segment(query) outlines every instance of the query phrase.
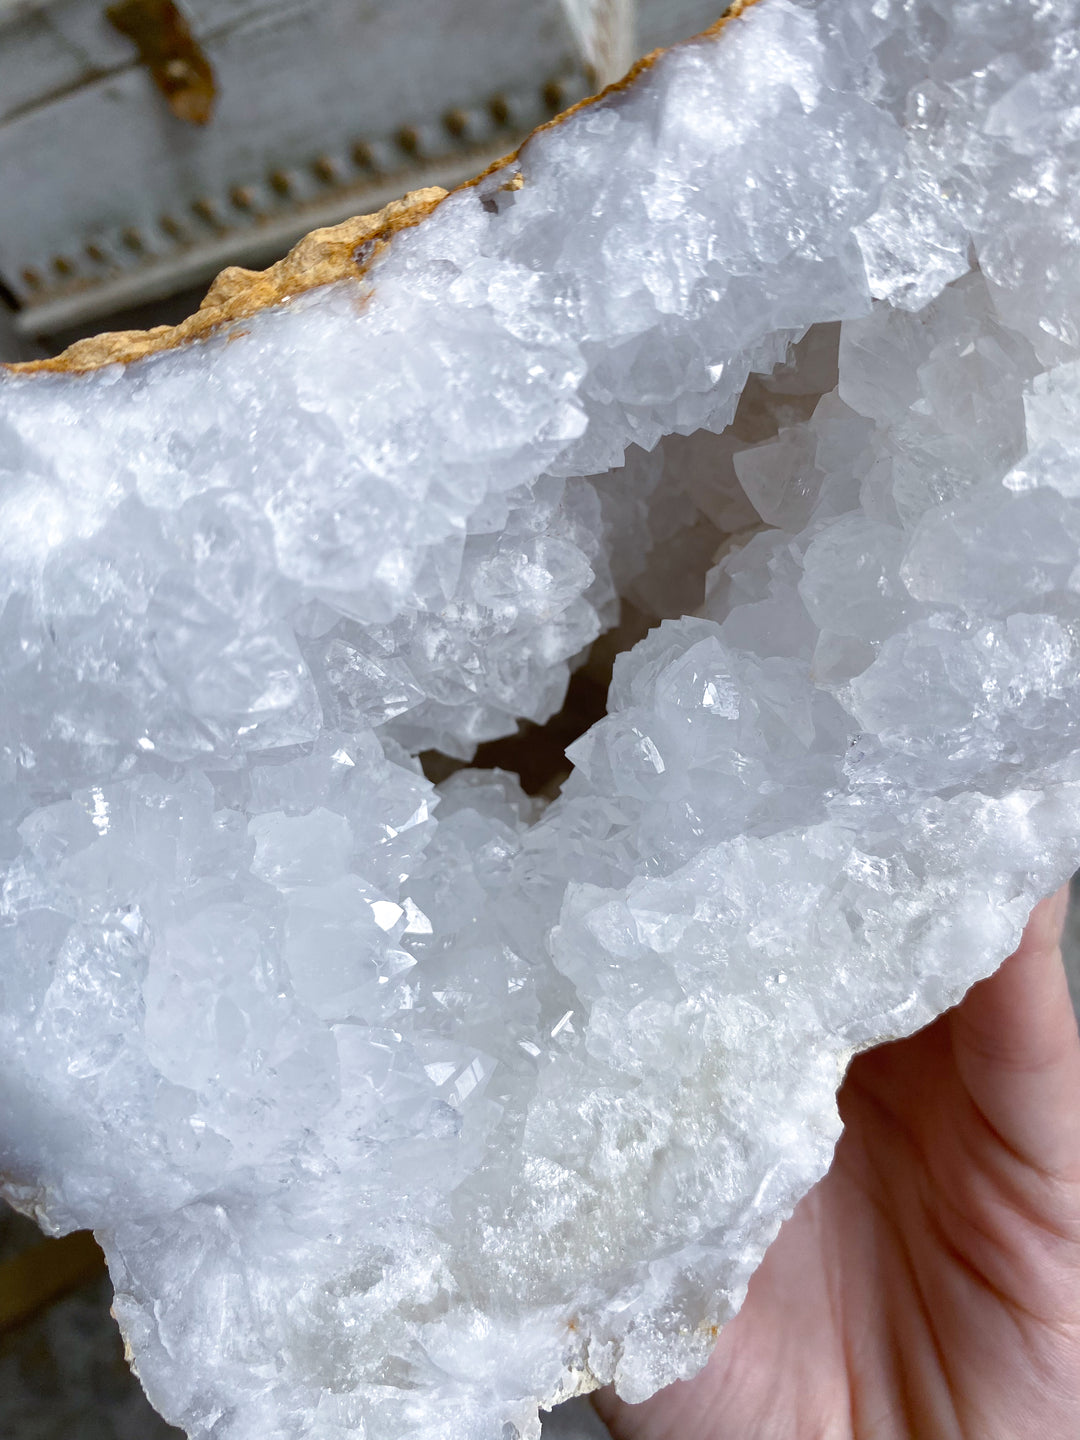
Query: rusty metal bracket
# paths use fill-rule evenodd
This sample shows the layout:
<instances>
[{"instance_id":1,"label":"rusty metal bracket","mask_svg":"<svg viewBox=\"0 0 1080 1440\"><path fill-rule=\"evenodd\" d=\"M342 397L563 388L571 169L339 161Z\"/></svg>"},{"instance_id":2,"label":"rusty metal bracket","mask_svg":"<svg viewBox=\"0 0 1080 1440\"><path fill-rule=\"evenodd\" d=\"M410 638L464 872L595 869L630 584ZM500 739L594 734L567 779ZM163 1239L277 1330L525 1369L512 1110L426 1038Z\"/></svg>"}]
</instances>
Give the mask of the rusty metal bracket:
<instances>
[{"instance_id":1,"label":"rusty metal bracket","mask_svg":"<svg viewBox=\"0 0 1080 1440\"><path fill-rule=\"evenodd\" d=\"M211 118L217 93L213 68L174 0L122 0L105 9L105 17L111 26L133 42L173 114L183 122L204 126Z\"/></svg>"}]
</instances>

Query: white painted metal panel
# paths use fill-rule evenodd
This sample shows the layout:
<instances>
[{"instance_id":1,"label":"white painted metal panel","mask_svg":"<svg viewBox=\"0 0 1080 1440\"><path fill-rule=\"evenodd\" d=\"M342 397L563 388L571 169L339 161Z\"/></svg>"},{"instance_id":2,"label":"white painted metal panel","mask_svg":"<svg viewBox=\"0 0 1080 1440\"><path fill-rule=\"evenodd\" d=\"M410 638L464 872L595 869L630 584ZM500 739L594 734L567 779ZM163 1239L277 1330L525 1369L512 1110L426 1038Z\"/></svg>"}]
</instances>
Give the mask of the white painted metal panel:
<instances>
[{"instance_id":1,"label":"white painted metal panel","mask_svg":"<svg viewBox=\"0 0 1080 1440\"><path fill-rule=\"evenodd\" d=\"M623 63L635 22L633 0L181 0L182 11L215 72L217 100L210 124L195 127L174 117L131 43L104 19L104 0L0 0L0 279L19 305L22 333L44 333L203 280L225 263L265 263L310 228L376 206L421 183L454 184L517 143L528 130L591 89L581 51L606 64ZM639 49L688 35L713 20L721 0L637 0Z\"/></svg>"},{"instance_id":2,"label":"white painted metal panel","mask_svg":"<svg viewBox=\"0 0 1080 1440\"><path fill-rule=\"evenodd\" d=\"M78 0L63 0L27 5L19 0L0 11L0 121L30 105L40 105L101 73L131 65L133 57L132 46L103 19L104 4Z\"/></svg>"},{"instance_id":3,"label":"white painted metal panel","mask_svg":"<svg viewBox=\"0 0 1080 1440\"><path fill-rule=\"evenodd\" d=\"M16 113L0 128L0 275L24 309L23 329L62 323L65 304L70 315L108 308L119 290L128 298L170 288L169 266L189 277L201 250L249 251L263 242L279 244L311 227L306 207L315 207L324 221L367 207L364 191L395 194L442 174L465 177L478 162L511 147L529 128L588 89L560 0L382 0L308 0L246 9L246 17L202 40L216 75L218 98L212 122L203 128L184 124L170 113L146 68L132 63Z\"/></svg>"},{"instance_id":4,"label":"white painted metal panel","mask_svg":"<svg viewBox=\"0 0 1080 1440\"><path fill-rule=\"evenodd\" d=\"M720 17L729 0L639 0L636 38L640 52L644 53L658 47L666 47L700 32Z\"/></svg>"}]
</instances>

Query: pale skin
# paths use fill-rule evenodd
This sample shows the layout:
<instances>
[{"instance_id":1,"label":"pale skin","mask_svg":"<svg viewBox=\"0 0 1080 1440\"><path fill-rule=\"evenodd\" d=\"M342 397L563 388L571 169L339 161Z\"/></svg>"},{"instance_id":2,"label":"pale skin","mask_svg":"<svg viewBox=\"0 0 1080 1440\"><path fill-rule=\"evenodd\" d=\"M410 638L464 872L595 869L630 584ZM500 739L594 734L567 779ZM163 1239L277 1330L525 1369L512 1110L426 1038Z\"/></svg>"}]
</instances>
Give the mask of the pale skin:
<instances>
[{"instance_id":1,"label":"pale skin","mask_svg":"<svg viewBox=\"0 0 1080 1440\"><path fill-rule=\"evenodd\" d=\"M1010 1440L1075 1440L1080 1436L1080 1044L1058 948L1067 895L1063 891L1036 907L1016 953L951 1011L914 1036L867 1053L854 1060L838 1098L845 1129L829 1174L805 1197L756 1272L740 1314L724 1328L711 1362L696 1379L670 1387L643 1404L630 1407L604 1391L594 1401L617 1440Z\"/></svg>"}]
</instances>

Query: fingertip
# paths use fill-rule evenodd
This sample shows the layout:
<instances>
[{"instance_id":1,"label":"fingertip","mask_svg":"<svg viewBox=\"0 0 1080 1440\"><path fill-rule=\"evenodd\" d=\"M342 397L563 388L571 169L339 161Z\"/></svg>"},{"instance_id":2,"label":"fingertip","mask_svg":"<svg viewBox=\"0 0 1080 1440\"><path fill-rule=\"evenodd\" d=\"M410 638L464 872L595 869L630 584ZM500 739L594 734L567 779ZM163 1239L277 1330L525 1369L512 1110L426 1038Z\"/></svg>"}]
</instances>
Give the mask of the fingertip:
<instances>
[{"instance_id":1,"label":"fingertip","mask_svg":"<svg viewBox=\"0 0 1080 1440\"><path fill-rule=\"evenodd\" d=\"M1069 888L1067 884L1035 905L1016 948L990 977L974 985L954 1013L968 1035L998 1041L1005 1051L1046 1044L1048 1021L1061 1012L1063 999L1071 1015L1071 1005L1067 1005L1067 988L1061 960L1060 945L1069 899Z\"/></svg>"},{"instance_id":2,"label":"fingertip","mask_svg":"<svg viewBox=\"0 0 1080 1440\"><path fill-rule=\"evenodd\" d=\"M1074 1169L1080 1161L1080 1121L1075 1100L1080 1093L1080 1041L1061 958L1060 943L1069 897L1067 885L1035 906L1016 949L991 977L975 985L949 1017L955 1060L970 1096L986 1118L1015 1151L1045 1169Z\"/></svg>"},{"instance_id":3,"label":"fingertip","mask_svg":"<svg viewBox=\"0 0 1080 1440\"><path fill-rule=\"evenodd\" d=\"M1070 898L1070 887L1067 882L1053 894L1038 902L1032 911L1017 948L1015 955L1035 953L1042 955L1056 950L1060 945Z\"/></svg>"}]
</instances>

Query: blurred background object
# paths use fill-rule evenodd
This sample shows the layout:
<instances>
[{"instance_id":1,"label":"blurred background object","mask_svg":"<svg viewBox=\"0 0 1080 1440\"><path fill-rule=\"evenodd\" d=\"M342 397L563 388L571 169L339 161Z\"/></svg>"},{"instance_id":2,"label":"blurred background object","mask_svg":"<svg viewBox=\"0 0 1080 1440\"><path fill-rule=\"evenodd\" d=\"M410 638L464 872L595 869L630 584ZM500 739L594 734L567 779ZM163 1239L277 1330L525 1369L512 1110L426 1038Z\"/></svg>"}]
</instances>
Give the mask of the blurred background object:
<instances>
[{"instance_id":1,"label":"blurred background object","mask_svg":"<svg viewBox=\"0 0 1080 1440\"><path fill-rule=\"evenodd\" d=\"M1070 888L1070 904L1066 919L1062 945L1063 957L1068 978L1074 1009L1080 1022L1080 872L1073 876Z\"/></svg>"},{"instance_id":2,"label":"blurred background object","mask_svg":"<svg viewBox=\"0 0 1080 1440\"><path fill-rule=\"evenodd\" d=\"M38 342L51 351L84 333L181 318L214 274L228 264L262 267L277 258L308 230L375 209L411 189L436 183L451 188L518 144L531 129L621 74L639 53L693 34L718 17L716 0L130 0L0 0L0 300L10 312L7 351Z\"/></svg>"}]
</instances>

